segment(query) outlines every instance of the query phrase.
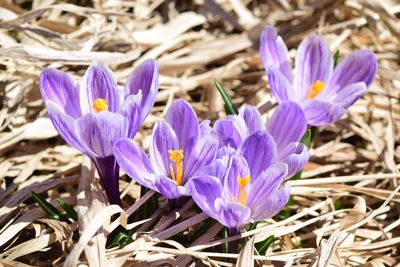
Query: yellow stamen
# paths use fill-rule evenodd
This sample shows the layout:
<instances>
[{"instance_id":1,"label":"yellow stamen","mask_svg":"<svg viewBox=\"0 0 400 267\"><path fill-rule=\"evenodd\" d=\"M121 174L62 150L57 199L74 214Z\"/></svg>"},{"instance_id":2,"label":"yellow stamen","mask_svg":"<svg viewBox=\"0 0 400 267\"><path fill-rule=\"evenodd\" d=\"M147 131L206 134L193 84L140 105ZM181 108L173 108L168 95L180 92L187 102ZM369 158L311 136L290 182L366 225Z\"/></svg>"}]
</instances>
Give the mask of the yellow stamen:
<instances>
[{"instance_id":1,"label":"yellow stamen","mask_svg":"<svg viewBox=\"0 0 400 267\"><path fill-rule=\"evenodd\" d=\"M176 182L178 186L182 185L183 171L183 150L171 150L167 151L170 153L170 158L175 164L176 172L176 176L172 164L170 164L170 168L171 178Z\"/></svg>"},{"instance_id":2,"label":"yellow stamen","mask_svg":"<svg viewBox=\"0 0 400 267\"><path fill-rule=\"evenodd\" d=\"M237 182L239 186L239 200L238 202L244 205L246 204L246 201L247 193L245 189L246 186L250 183L251 179L249 176L246 176L242 178L241 176L237 176ZM234 202L236 200L235 196L234 198Z\"/></svg>"},{"instance_id":3,"label":"yellow stamen","mask_svg":"<svg viewBox=\"0 0 400 267\"><path fill-rule=\"evenodd\" d=\"M93 104L93 106L92 106L95 111L98 112L105 110L108 110L108 106L107 101L106 99L98 98L97 97Z\"/></svg>"},{"instance_id":4,"label":"yellow stamen","mask_svg":"<svg viewBox=\"0 0 400 267\"><path fill-rule=\"evenodd\" d=\"M325 85L322 81L318 80L310 86L307 96L308 99L315 99L318 94L324 90Z\"/></svg>"}]
</instances>

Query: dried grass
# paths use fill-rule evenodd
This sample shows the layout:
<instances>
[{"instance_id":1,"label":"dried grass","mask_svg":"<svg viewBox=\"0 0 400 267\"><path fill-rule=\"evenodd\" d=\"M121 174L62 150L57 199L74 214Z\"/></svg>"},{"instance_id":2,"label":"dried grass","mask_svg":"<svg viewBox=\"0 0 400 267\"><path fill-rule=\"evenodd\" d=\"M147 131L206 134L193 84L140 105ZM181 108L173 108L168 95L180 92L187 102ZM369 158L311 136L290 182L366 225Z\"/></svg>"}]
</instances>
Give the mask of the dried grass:
<instances>
[{"instance_id":1,"label":"dried grass","mask_svg":"<svg viewBox=\"0 0 400 267\"><path fill-rule=\"evenodd\" d=\"M394 1L375 0L305 1L275 0L266 5L263 1L215 0L181 1L76 1L72 4L49 1L2 0L0 4L0 192L0 262L5 266L45 266L50 265L77 266L154 266L202 264L209 266L230 266L237 260L237 266L293 266L394 266L399 264L400 166L400 70L400 5ZM259 224L257 229L226 239L221 237L219 224L214 224L192 241L192 237L208 221L207 216L192 209L192 201L172 214L164 204L146 220L128 223L127 217L135 212L154 192L150 192L140 199L140 187L123 177L119 187L123 193L123 208L108 205L96 179L91 164L75 150L65 145L51 126L38 90L38 75L44 66L56 67L79 77L93 60L105 62L115 71L118 81L123 85L132 68L148 57L156 58L161 70L160 89L155 108L136 137L137 141L148 147L151 128L155 120L163 116L166 108L174 98L184 98L192 103L201 118L215 119L224 115L222 102L212 84L212 77L220 79L238 106L243 103L256 104L262 112L267 112L276 104L269 91L261 62L257 52L257 42L264 24L276 25L287 42L292 58L298 44L307 33L314 31L322 34L328 39L333 51L339 49L342 56L361 48L370 48L377 54L379 67L377 78L366 95L352 107L344 119L332 126L317 129L310 160L301 180L292 181L294 204L288 206L291 216L281 221L268 220ZM79 221L71 224L48 219L30 197L30 190L40 193L53 203L58 197L78 209ZM120 249L105 249L106 236L119 225L132 230L134 242ZM243 238L250 239L240 254L221 253L221 244ZM258 255L253 245L271 235L277 238L265 255ZM72 232L78 228L80 233L80 240L74 240Z\"/></svg>"}]
</instances>

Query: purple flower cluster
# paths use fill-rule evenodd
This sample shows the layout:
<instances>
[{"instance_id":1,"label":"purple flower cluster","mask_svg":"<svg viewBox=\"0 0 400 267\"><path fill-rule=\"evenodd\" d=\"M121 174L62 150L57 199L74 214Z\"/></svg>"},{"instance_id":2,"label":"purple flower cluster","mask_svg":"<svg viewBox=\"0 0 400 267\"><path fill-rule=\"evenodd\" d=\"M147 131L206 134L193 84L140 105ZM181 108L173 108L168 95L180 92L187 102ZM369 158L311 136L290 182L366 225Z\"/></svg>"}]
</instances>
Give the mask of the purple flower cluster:
<instances>
[{"instance_id":1,"label":"purple flower cluster","mask_svg":"<svg viewBox=\"0 0 400 267\"><path fill-rule=\"evenodd\" d=\"M249 223L265 219L275 215L285 206L290 196L290 184L287 180L303 169L309 158L308 148L300 142L309 125L329 125L341 118L345 113L346 109L365 93L366 87L372 83L377 69L375 55L367 50L357 51L346 58L333 70L332 56L327 43L322 37L311 34L300 44L295 65L295 74L293 79L287 48L273 27L266 27L262 33L260 51L272 92L279 104L266 124L255 106L245 105L240 108L238 115L231 115L216 121L212 127L207 119L200 124L193 108L185 100L175 100L168 109L164 120L156 121L148 154L132 139L154 104L158 88L158 68L154 60L147 60L135 69L129 77L124 89L120 91L110 70L101 64L95 63L90 66L80 83L66 73L53 69L45 69L40 76L40 88L50 119L64 140L92 159L96 167L104 189L111 204L121 204L118 185L120 167L134 180L141 185L158 192L171 201L190 195L198 206L210 216L229 228L236 230Z\"/></svg>"},{"instance_id":2,"label":"purple flower cluster","mask_svg":"<svg viewBox=\"0 0 400 267\"><path fill-rule=\"evenodd\" d=\"M290 184L284 182L303 168L309 157L307 148L303 144L299 143L307 128L306 120L301 109L296 103L288 102L279 106L265 127L261 120L261 116L255 108L250 106L243 106L238 116L234 115L230 116L226 119L219 120L215 123L214 130L220 140L220 150L225 152L220 154L219 158L198 172L189 182L190 190L192 197L197 204L213 218L230 228L237 228L250 222L258 221L276 215L286 204L290 196Z\"/></svg>"}]
</instances>

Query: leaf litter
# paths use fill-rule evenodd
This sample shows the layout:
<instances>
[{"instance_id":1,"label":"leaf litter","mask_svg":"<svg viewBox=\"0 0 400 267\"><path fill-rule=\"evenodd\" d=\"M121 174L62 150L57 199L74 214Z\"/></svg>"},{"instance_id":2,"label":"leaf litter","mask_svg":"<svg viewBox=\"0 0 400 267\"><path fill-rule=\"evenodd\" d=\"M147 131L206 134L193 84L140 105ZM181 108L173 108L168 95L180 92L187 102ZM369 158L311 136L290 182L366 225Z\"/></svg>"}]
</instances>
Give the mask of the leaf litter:
<instances>
[{"instance_id":1,"label":"leaf litter","mask_svg":"<svg viewBox=\"0 0 400 267\"><path fill-rule=\"evenodd\" d=\"M202 264L208 266L252 266L394 266L400 263L399 253L400 147L400 70L400 5L394 1L300 1L278 0L266 4L262 1L210 0L188 2L160 1L74 1L81 4L70 4L53 1L6 1L0 3L0 224L0 262L6 266L43 266L52 265L75 266L175 266L192 266ZM222 227L188 203L176 212L169 211L165 202L159 198L159 207L146 218L138 216L145 203L156 195L150 191L141 197L140 187L122 175L119 188L123 196L123 207L109 206L90 162L78 152L65 144L52 127L40 96L38 78L41 70L47 66L58 68L80 78L91 61L100 61L110 66L116 74L118 81L122 86L133 67L149 57L156 58L160 68L160 90L154 109L135 138L145 148L149 147L151 128L156 120L163 117L166 109L174 98L184 98L192 104L201 118L215 119L225 116L224 105L214 85L214 78L220 81L237 107L246 102L255 105L266 114L275 106L258 53L258 40L262 27L267 24L276 26L287 42L292 61L298 44L310 31L322 34L328 39L332 50L342 57L357 49L368 48L376 53L379 67L377 77L366 95L353 106L342 120L331 126L315 129L310 159L300 180L292 181L292 203L286 206L286 216L260 222L254 229L233 237L222 238ZM51 219L32 201L30 191L37 192L58 209L57 198L72 206L78 211L78 220L69 224ZM128 230L134 242L121 247L107 246L107 236L120 226ZM222 253L222 245L236 240L242 242L243 249L236 253ZM271 236L276 238L262 256L254 246ZM74 238L74 233L79 232L79 238Z\"/></svg>"}]
</instances>

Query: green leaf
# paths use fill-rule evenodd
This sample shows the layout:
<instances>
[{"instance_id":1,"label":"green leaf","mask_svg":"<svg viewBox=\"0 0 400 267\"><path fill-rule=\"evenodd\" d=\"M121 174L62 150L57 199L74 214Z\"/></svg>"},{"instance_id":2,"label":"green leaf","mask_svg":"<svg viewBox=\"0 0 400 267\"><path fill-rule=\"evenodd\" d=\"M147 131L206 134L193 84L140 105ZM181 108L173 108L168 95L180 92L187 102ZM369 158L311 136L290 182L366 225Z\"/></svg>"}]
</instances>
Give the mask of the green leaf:
<instances>
[{"instance_id":1,"label":"green leaf","mask_svg":"<svg viewBox=\"0 0 400 267\"><path fill-rule=\"evenodd\" d=\"M139 220L146 219L150 218L153 214L159 207L158 200L158 196L157 194L154 194L139 208L138 212ZM142 197L147 193L151 190L143 186L141 186L140 197Z\"/></svg>"},{"instance_id":2,"label":"green leaf","mask_svg":"<svg viewBox=\"0 0 400 267\"><path fill-rule=\"evenodd\" d=\"M215 86L216 86L223 99L224 103L225 110L228 115L233 115L238 114L238 111L234 105L231 98L223 87L221 83L216 79L214 79Z\"/></svg>"},{"instance_id":3,"label":"green leaf","mask_svg":"<svg viewBox=\"0 0 400 267\"><path fill-rule=\"evenodd\" d=\"M255 247L260 255L265 255L265 254L268 249L273 243L277 238L276 239L274 235L267 237L264 241L257 243Z\"/></svg>"},{"instance_id":4,"label":"green leaf","mask_svg":"<svg viewBox=\"0 0 400 267\"><path fill-rule=\"evenodd\" d=\"M66 213L69 219L70 218L74 220L74 221L78 221L78 217L77 213L74 208L70 205L66 203L62 200L60 199L56 199L56 201L63 209Z\"/></svg>"},{"instance_id":5,"label":"green leaf","mask_svg":"<svg viewBox=\"0 0 400 267\"><path fill-rule=\"evenodd\" d=\"M223 242L222 247L223 253L228 253L229 247L229 246L228 242L224 243ZM228 231L229 231L227 227L224 227L222 234L223 234L223 239L224 239L228 238L229 234L228 236Z\"/></svg>"},{"instance_id":6,"label":"green leaf","mask_svg":"<svg viewBox=\"0 0 400 267\"><path fill-rule=\"evenodd\" d=\"M334 55L333 59L334 59L333 67L334 69L337 65L340 57L340 53L339 50L337 50Z\"/></svg>"},{"instance_id":7,"label":"green leaf","mask_svg":"<svg viewBox=\"0 0 400 267\"><path fill-rule=\"evenodd\" d=\"M248 231L250 231L256 229L258 222L253 222L255 223L251 223L248 229Z\"/></svg>"},{"instance_id":8,"label":"green leaf","mask_svg":"<svg viewBox=\"0 0 400 267\"><path fill-rule=\"evenodd\" d=\"M312 137L312 133L311 129L307 129L306 133L305 133L300 142L305 145L306 145L309 150L311 146Z\"/></svg>"},{"instance_id":9,"label":"green leaf","mask_svg":"<svg viewBox=\"0 0 400 267\"><path fill-rule=\"evenodd\" d=\"M277 215L276 215L272 218L277 221L281 221L286 219L290 217L292 214L291 210L290 210L289 206L294 204L295 203L293 197L294 196L290 196L290 197L284 209L280 211Z\"/></svg>"},{"instance_id":10,"label":"green leaf","mask_svg":"<svg viewBox=\"0 0 400 267\"><path fill-rule=\"evenodd\" d=\"M151 197L148 202L149 202L150 209L152 212L156 211L159 207L158 199L158 195L157 194L153 194L153 196L151 196Z\"/></svg>"},{"instance_id":11,"label":"green leaf","mask_svg":"<svg viewBox=\"0 0 400 267\"><path fill-rule=\"evenodd\" d=\"M299 180L300 179L302 174L302 170L300 171L294 175L294 176L289 179L291 180Z\"/></svg>"},{"instance_id":12,"label":"green leaf","mask_svg":"<svg viewBox=\"0 0 400 267\"><path fill-rule=\"evenodd\" d=\"M110 247L114 247L117 246L121 248L128 244L133 242L134 241L131 236L130 236L128 232L122 231L124 232L119 232L114 238L111 243Z\"/></svg>"},{"instance_id":13,"label":"green leaf","mask_svg":"<svg viewBox=\"0 0 400 267\"><path fill-rule=\"evenodd\" d=\"M273 219L277 221L281 221L286 219L290 217L292 215L289 209L289 207L288 209L286 205L285 209L281 210L278 214L273 217Z\"/></svg>"},{"instance_id":14,"label":"green leaf","mask_svg":"<svg viewBox=\"0 0 400 267\"><path fill-rule=\"evenodd\" d=\"M156 194L154 194L151 198L146 201L139 209L139 211L138 209L139 219L145 219L150 218L153 213L158 209L158 195ZM143 186L141 186L140 198L141 197L143 197L146 193L150 191L151 190Z\"/></svg>"},{"instance_id":15,"label":"green leaf","mask_svg":"<svg viewBox=\"0 0 400 267\"><path fill-rule=\"evenodd\" d=\"M338 199L334 201L334 204L335 210L339 210L344 208L343 205L342 201Z\"/></svg>"},{"instance_id":16,"label":"green leaf","mask_svg":"<svg viewBox=\"0 0 400 267\"><path fill-rule=\"evenodd\" d=\"M295 203L293 197L291 196L288 201L286 205L287 206L293 205Z\"/></svg>"},{"instance_id":17,"label":"green leaf","mask_svg":"<svg viewBox=\"0 0 400 267\"><path fill-rule=\"evenodd\" d=\"M144 219L149 218L149 201L145 201L147 202L145 203L140 207L138 211L140 220L141 219ZM143 186L141 186L140 197L143 197L149 190L149 189Z\"/></svg>"},{"instance_id":18,"label":"green leaf","mask_svg":"<svg viewBox=\"0 0 400 267\"><path fill-rule=\"evenodd\" d=\"M59 221L63 221L69 223L71 223L65 215L56 208L50 203L42 197L36 193L32 191L31 192L32 198L37 202L40 207L45 211L49 219L54 219Z\"/></svg>"}]
</instances>

